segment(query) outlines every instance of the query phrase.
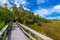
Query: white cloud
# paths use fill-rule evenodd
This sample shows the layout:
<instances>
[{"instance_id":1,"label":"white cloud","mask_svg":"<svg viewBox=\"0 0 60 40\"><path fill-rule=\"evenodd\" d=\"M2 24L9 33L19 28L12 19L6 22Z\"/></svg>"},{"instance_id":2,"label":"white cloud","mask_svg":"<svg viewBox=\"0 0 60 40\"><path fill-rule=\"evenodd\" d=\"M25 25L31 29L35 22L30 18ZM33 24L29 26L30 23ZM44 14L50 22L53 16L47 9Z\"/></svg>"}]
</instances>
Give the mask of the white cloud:
<instances>
[{"instance_id":1,"label":"white cloud","mask_svg":"<svg viewBox=\"0 0 60 40\"><path fill-rule=\"evenodd\" d=\"M55 17L49 17L46 19L58 19Z\"/></svg>"},{"instance_id":2,"label":"white cloud","mask_svg":"<svg viewBox=\"0 0 60 40\"><path fill-rule=\"evenodd\" d=\"M6 0L0 0L0 5L2 5L6 2L8 1Z\"/></svg>"},{"instance_id":3,"label":"white cloud","mask_svg":"<svg viewBox=\"0 0 60 40\"><path fill-rule=\"evenodd\" d=\"M54 12L60 13L60 5L57 5L52 8L48 9L40 8L34 11L35 15L38 14L43 17L47 16L45 15L50 15ZM60 16L56 17L48 17L48 19L60 19Z\"/></svg>"},{"instance_id":4,"label":"white cloud","mask_svg":"<svg viewBox=\"0 0 60 40\"><path fill-rule=\"evenodd\" d=\"M7 0L0 0L0 4L4 4Z\"/></svg>"},{"instance_id":5,"label":"white cloud","mask_svg":"<svg viewBox=\"0 0 60 40\"><path fill-rule=\"evenodd\" d=\"M24 9L29 11L31 10L25 7L23 7Z\"/></svg>"},{"instance_id":6,"label":"white cloud","mask_svg":"<svg viewBox=\"0 0 60 40\"><path fill-rule=\"evenodd\" d=\"M18 8L21 4L24 5L28 3L28 2L25 1L27 0L15 0L14 2L17 6Z\"/></svg>"},{"instance_id":7,"label":"white cloud","mask_svg":"<svg viewBox=\"0 0 60 40\"><path fill-rule=\"evenodd\" d=\"M4 6L5 3L9 4L8 5L8 9L11 5L12 6L8 1L9 0L0 0L0 5L3 6Z\"/></svg>"},{"instance_id":8,"label":"white cloud","mask_svg":"<svg viewBox=\"0 0 60 40\"><path fill-rule=\"evenodd\" d=\"M60 16L56 16L58 17L49 17L46 19L60 19Z\"/></svg>"},{"instance_id":9,"label":"white cloud","mask_svg":"<svg viewBox=\"0 0 60 40\"><path fill-rule=\"evenodd\" d=\"M18 7L21 5L23 5L23 6L29 3L25 0L16 0L12 1L14 0L10 1L15 4L16 4L17 8ZM12 6L9 2L8 0L0 0L0 5L3 6L4 6L4 3L7 3L8 4L8 8L10 8ZM29 10L26 8L25 8L25 9Z\"/></svg>"},{"instance_id":10,"label":"white cloud","mask_svg":"<svg viewBox=\"0 0 60 40\"><path fill-rule=\"evenodd\" d=\"M53 11L60 13L60 5L57 5L53 7Z\"/></svg>"},{"instance_id":11,"label":"white cloud","mask_svg":"<svg viewBox=\"0 0 60 40\"><path fill-rule=\"evenodd\" d=\"M37 0L37 4L44 3L48 1L49 0Z\"/></svg>"},{"instance_id":12,"label":"white cloud","mask_svg":"<svg viewBox=\"0 0 60 40\"><path fill-rule=\"evenodd\" d=\"M11 2L16 4L17 8L18 7L22 4L23 5L25 5L29 3L25 1L27 0L14 0L14 3L13 0ZM4 7L4 4L7 3L8 4L8 8L10 8L12 6L9 2L8 0L0 0L0 5ZM24 9L29 11L29 9L23 6Z\"/></svg>"},{"instance_id":13,"label":"white cloud","mask_svg":"<svg viewBox=\"0 0 60 40\"><path fill-rule=\"evenodd\" d=\"M45 15L50 15L51 14L50 10L44 9L38 9L34 11L35 15L38 14L43 17L45 17Z\"/></svg>"}]
</instances>

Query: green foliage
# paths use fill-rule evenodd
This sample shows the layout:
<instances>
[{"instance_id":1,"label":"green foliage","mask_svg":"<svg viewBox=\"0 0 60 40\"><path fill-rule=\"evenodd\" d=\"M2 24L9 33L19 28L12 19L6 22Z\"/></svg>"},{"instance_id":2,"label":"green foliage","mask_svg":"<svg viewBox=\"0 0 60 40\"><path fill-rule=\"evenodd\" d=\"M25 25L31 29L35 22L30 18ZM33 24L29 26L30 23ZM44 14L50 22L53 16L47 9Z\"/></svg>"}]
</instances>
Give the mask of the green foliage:
<instances>
[{"instance_id":1,"label":"green foliage","mask_svg":"<svg viewBox=\"0 0 60 40\"><path fill-rule=\"evenodd\" d=\"M39 27L40 26L42 25L42 21L38 21L37 23Z\"/></svg>"},{"instance_id":2,"label":"green foliage","mask_svg":"<svg viewBox=\"0 0 60 40\"><path fill-rule=\"evenodd\" d=\"M21 23L23 23L23 24L29 24L33 22L34 19L34 14L32 12L23 9L23 7L19 7L18 9L16 6L13 7L13 11L16 17L17 22L19 19ZM15 8L14 7L15 7ZM15 10L14 10L15 9ZM16 11L17 10L17 11Z\"/></svg>"},{"instance_id":3,"label":"green foliage","mask_svg":"<svg viewBox=\"0 0 60 40\"><path fill-rule=\"evenodd\" d=\"M6 24L12 20L13 22L15 19L15 17L12 11L11 11L6 7L4 7L0 6L0 31L5 25Z\"/></svg>"},{"instance_id":4,"label":"green foliage","mask_svg":"<svg viewBox=\"0 0 60 40\"><path fill-rule=\"evenodd\" d=\"M1 22L0 23L0 30L5 26L5 22L3 21Z\"/></svg>"},{"instance_id":5,"label":"green foliage","mask_svg":"<svg viewBox=\"0 0 60 40\"><path fill-rule=\"evenodd\" d=\"M9 23L8 22L15 19L14 15L11 11L6 8L4 8L0 6L0 21L5 21L5 23Z\"/></svg>"},{"instance_id":6,"label":"green foliage","mask_svg":"<svg viewBox=\"0 0 60 40\"><path fill-rule=\"evenodd\" d=\"M1 21L5 21L5 23L7 23L12 20L14 21L16 17L16 20L20 22L20 23L27 24L31 24L38 23L36 24L41 25L44 21L46 23L50 21L46 19L41 17L42 16L37 15L34 15L34 13L27 10L24 10L24 8L22 6L17 8L16 5L12 7L13 11L11 11L6 7L1 7L0 5L0 23ZM6 3L5 6L7 5Z\"/></svg>"},{"instance_id":7,"label":"green foliage","mask_svg":"<svg viewBox=\"0 0 60 40\"><path fill-rule=\"evenodd\" d=\"M17 21L21 22L19 23L27 24L31 24L38 23L36 24L40 25L45 22L46 24L49 20L46 19L38 15L34 15L34 13L27 10L24 10L24 8L22 6L17 8L16 6L11 7L13 8L13 11L15 15Z\"/></svg>"}]
</instances>

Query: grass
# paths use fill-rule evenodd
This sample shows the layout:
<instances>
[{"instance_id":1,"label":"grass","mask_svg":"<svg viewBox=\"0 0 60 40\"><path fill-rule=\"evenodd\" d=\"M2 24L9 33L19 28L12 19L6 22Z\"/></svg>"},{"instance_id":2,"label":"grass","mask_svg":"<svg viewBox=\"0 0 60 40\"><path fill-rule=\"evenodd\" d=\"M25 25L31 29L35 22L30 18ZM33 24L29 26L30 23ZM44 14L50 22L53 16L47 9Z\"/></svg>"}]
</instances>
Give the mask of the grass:
<instances>
[{"instance_id":1,"label":"grass","mask_svg":"<svg viewBox=\"0 0 60 40\"><path fill-rule=\"evenodd\" d=\"M0 23L0 30L5 26L5 22L3 21L1 22Z\"/></svg>"},{"instance_id":2,"label":"grass","mask_svg":"<svg viewBox=\"0 0 60 40\"><path fill-rule=\"evenodd\" d=\"M52 21L52 23L43 23L42 26L38 26L37 23L28 25L29 27L45 35L55 40L60 40L60 21Z\"/></svg>"}]
</instances>

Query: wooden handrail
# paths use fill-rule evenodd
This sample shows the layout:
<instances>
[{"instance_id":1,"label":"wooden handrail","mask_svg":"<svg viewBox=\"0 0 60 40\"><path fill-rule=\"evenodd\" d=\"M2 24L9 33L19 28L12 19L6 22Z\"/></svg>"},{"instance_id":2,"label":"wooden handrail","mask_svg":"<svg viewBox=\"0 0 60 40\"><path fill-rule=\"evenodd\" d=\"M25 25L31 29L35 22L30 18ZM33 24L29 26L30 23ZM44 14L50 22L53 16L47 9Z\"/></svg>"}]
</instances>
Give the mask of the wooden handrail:
<instances>
[{"instance_id":1,"label":"wooden handrail","mask_svg":"<svg viewBox=\"0 0 60 40\"><path fill-rule=\"evenodd\" d=\"M6 25L0 32L0 36L5 32L8 27L8 25Z\"/></svg>"},{"instance_id":2,"label":"wooden handrail","mask_svg":"<svg viewBox=\"0 0 60 40\"><path fill-rule=\"evenodd\" d=\"M20 27L23 32L32 40L37 40L34 38L29 34L21 27Z\"/></svg>"},{"instance_id":3,"label":"wooden handrail","mask_svg":"<svg viewBox=\"0 0 60 40\"><path fill-rule=\"evenodd\" d=\"M29 31L34 34L40 38L42 38L44 40L54 40L42 34L35 31L30 28L29 28L26 26L20 23L17 23L25 29Z\"/></svg>"},{"instance_id":4,"label":"wooden handrail","mask_svg":"<svg viewBox=\"0 0 60 40\"><path fill-rule=\"evenodd\" d=\"M10 21L11 22L6 25L2 30L0 30L0 37L2 37L2 40L5 40L6 38L8 30L10 31L12 27L11 26L12 26L12 21ZM4 36L2 37L2 35ZM4 34L4 35L3 35ZM8 37L9 38L9 37Z\"/></svg>"}]
</instances>

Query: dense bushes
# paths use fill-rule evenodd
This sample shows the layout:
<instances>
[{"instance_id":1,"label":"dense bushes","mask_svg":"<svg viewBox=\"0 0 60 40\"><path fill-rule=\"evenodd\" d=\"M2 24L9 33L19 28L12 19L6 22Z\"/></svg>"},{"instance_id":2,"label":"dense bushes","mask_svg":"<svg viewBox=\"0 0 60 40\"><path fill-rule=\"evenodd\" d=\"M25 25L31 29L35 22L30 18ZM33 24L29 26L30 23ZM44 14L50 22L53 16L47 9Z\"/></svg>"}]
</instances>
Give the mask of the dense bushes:
<instances>
[{"instance_id":1,"label":"dense bushes","mask_svg":"<svg viewBox=\"0 0 60 40\"><path fill-rule=\"evenodd\" d=\"M22 7L18 7L18 8L15 6L12 7L13 11L11 11L6 7L1 7L0 5L0 22L4 21L5 23L5 24L12 20L13 22L15 19L15 17L17 21L24 24L31 24L38 23L36 24L41 25L44 21L45 23L49 22L47 19L43 18L42 17L38 15L34 15L34 13L27 10L23 10L25 9Z\"/></svg>"},{"instance_id":2,"label":"dense bushes","mask_svg":"<svg viewBox=\"0 0 60 40\"><path fill-rule=\"evenodd\" d=\"M32 24L37 23L38 25L42 25L43 22L47 23L49 20L46 19L41 17L42 16L36 15L34 15L34 13L27 10L23 10L25 9L22 7L18 7L18 8L15 6L11 7L13 8L13 13L15 14L16 18L16 20L20 22L21 23L25 24L29 25L27 24Z\"/></svg>"},{"instance_id":3,"label":"dense bushes","mask_svg":"<svg viewBox=\"0 0 60 40\"><path fill-rule=\"evenodd\" d=\"M0 6L0 29L1 29L8 23L12 20L13 22L15 19L13 12L8 9L9 8L3 7Z\"/></svg>"},{"instance_id":4,"label":"dense bushes","mask_svg":"<svg viewBox=\"0 0 60 40\"><path fill-rule=\"evenodd\" d=\"M5 23L8 23L10 21L15 19L15 18L12 12L6 8L0 6L0 21L5 21Z\"/></svg>"}]
</instances>

